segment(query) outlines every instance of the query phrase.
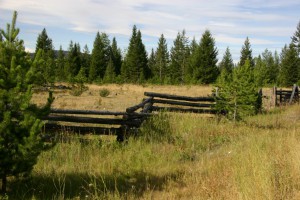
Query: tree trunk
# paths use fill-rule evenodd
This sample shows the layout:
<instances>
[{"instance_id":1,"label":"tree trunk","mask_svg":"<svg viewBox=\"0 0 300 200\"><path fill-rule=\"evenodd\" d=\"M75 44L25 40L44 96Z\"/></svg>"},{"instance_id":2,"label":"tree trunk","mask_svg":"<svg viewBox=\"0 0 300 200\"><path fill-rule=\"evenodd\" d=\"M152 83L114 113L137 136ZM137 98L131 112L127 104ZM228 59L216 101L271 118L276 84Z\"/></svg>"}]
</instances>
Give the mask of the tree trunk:
<instances>
[{"instance_id":1,"label":"tree trunk","mask_svg":"<svg viewBox=\"0 0 300 200\"><path fill-rule=\"evenodd\" d=\"M3 175L2 180L2 189L1 190L3 194L6 193L7 182L7 178L6 175Z\"/></svg>"}]
</instances>

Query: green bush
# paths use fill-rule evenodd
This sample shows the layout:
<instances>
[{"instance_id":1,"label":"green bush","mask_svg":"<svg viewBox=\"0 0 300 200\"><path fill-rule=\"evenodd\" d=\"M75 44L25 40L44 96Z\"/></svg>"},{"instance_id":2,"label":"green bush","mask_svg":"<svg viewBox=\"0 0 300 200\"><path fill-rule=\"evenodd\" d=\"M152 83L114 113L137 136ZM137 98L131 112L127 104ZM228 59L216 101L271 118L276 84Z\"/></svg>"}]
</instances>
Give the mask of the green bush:
<instances>
[{"instance_id":1,"label":"green bush","mask_svg":"<svg viewBox=\"0 0 300 200\"><path fill-rule=\"evenodd\" d=\"M108 89L104 88L102 89L101 89L99 93L101 97L107 97L110 93L110 91Z\"/></svg>"}]
</instances>

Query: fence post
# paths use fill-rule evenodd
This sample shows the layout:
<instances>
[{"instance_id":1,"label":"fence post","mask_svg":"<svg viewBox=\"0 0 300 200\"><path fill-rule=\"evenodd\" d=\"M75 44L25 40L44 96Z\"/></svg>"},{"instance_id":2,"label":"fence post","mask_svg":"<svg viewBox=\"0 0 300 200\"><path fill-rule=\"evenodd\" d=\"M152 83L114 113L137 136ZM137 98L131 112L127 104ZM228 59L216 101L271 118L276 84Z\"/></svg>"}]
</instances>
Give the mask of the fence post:
<instances>
[{"instance_id":1,"label":"fence post","mask_svg":"<svg viewBox=\"0 0 300 200\"><path fill-rule=\"evenodd\" d=\"M289 103L290 105L295 97L295 94L297 89L297 85L295 84L294 83L292 93L290 97Z\"/></svg>"},{"instance_id":2,"label":"fence post","mask_svg":"<svg viewBox=\"0 0 300 200\"><path fill-rule=\"evenodd\" d=\"M277 106L277 88L275 85L273 88L273 93L275 106Z\"/></svg>"}]
</instances>

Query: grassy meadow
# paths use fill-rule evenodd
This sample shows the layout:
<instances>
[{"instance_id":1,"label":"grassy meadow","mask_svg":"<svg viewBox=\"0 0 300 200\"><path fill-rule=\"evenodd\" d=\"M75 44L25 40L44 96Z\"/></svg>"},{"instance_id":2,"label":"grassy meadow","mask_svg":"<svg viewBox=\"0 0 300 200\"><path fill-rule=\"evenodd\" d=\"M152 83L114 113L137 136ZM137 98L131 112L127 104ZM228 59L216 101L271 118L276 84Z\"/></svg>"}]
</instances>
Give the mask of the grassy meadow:
<instances>
[{"instance_id":1,"label":"grassy meadow","mask_svg":"<svg viewBox=\"0 0 300 200\"><path fill-rule=\"evenodd\" d=\"M161 113L144 123L138 137L131 138L125 143L117 143L113 137L101 136L97 137L87 136L88 140L83 143L79 136L73 136L67 141L59 142L51 149L42 153L29 178L10 179L8 195L2 198L15 199L300 199L300 105L293 106L269 109L267 113L248 118L241 122L235 123L217 117L198 114ZM89 90L84 92L81 96L74 97L63 91L54 92L56 100L53 106L57 108L114 110L123 111L127 107L140 103L143 98L143 92L148 91L190 96L199 96L211 94L212 87L196 86L158 86L112 85L98 86L90 85ZM40 92L35 94L33 100L37 103L41 103L46 97L46 93ZM107 97L100 97L99 92L100 88L107 88L112 93ZM60 133L65 136L70 133ZM271 101L270 97L267 102Z\"/></svg>"}]
</instances>

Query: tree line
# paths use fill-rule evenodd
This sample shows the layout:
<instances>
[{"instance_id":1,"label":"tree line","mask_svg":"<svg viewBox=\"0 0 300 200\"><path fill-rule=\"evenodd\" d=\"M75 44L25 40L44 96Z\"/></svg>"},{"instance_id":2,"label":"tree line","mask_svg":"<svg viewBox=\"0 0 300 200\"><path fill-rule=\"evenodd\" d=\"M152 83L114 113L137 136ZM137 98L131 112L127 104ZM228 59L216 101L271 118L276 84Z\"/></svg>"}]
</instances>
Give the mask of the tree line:
<instances>
[{"instance_id":1,"label":"tree line","mask_svg":"<svg viewBox=\"0 0 300 200\"><path fill-rule=\"evenodd\" d=\"M20 30L16 26L17 13L15 10L11 24L7 24L6 30L0 28L0 178L2 182L1 192L5 194L9 176L27 177L37 161L38 155L53 145L44 142L41 133L43 123L41 119L49 114L51 105L54 100L51 91L44 106L38 107L32 103L31 98L33 93L32 88L37 85L62 81L76 82L133 83L182 84L194 83L205 84L215 83L219 88L219 93L216 106L220 113L225 112L229 118L238 119L258 113L261 108L261 100L257 91L259 86L278 83L285 85L291 85L299 80L300 71L299 67L300 39L300 21L290 43L284 47L280 55L267 50L257 57L253 59L250 42L247 37L241 51L240 63L234 66L229 47L218 65L217 57L218 52L215 46L215 41L208 29L204 32L199 43L194 38L190 43L184 32L179 32L169 53L166 41L163 34L159 38L157 50L152 50L148 57L143 41L141 31L134 26L127 53L123 57L115 39L110 42L107 34L97 32L92 52L85 46L81 51L80 44L71 42L68 51L55 51L52 42L45 29L38 36L35 54L31 57L25 50L24 43L18 36Z\"/></svg>"},{"instance_id":2,"label":"tree line","mask_svg":"<svg viewBox=\"0 0 300 200\"><path fill-rule=\"evenodd\" d=\"M220 62L218 62L218 51L212 34L208 29L203 33L199 42L194 37L190 42L184 30L178 33L169 52L165 37L162 33L155 48L148 54L142 40L142 33L134 24L127 51L123 55L118 45L115 37L110 41L109 36L105 33L97 32L91 53L86 44L82 49L79 43L71 41L66 52L60 47L59 51L55 51L52 43L52 39L48 36L45 27L38 36L34 56L40 55L44 60L39 66L39 70L42 75L41 83L61 81L91 83L130 83L139 84L143 83L162 84L210 84L215 83L225 69L227 73L233 73L234 69L245 64L246 60L249 60L249 64L253 71L256 84L261 87L271 85L289 86L300 81L300 58L299 54L300 34L300 21L295 33L291 38L290 44L284 46L280 54L267 49L258 56L253 58L250 40L247 36L241 49L239 62L235 64L234 63L228 46Z\"/></svg>"}]
</instances>

